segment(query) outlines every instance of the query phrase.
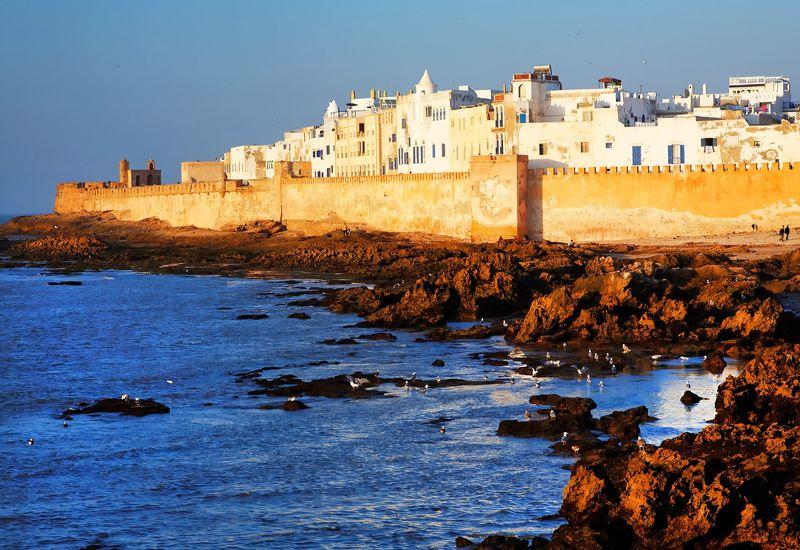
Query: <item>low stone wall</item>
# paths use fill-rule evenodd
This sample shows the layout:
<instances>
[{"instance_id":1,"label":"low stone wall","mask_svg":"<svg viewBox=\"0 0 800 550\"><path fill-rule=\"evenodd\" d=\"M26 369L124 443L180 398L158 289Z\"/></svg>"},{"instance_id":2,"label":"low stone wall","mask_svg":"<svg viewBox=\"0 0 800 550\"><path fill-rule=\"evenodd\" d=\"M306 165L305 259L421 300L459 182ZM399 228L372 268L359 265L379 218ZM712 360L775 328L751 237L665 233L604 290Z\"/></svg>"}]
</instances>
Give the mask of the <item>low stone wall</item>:
<instances>
[{"instance_id":1,"label":"low stone wall","mask_svg":"<svg viewBox=\"0 0 800 550\"><path fill-rule=\"evenodd\" d=\"M641 238L665 238L710 235L749 230L754 222L762 229L778 229L782 224L800 225L800 163L764 164L682 165L647 167L620 167L585 169L564 169L529 170L527 195L528 205L527 229L532 238L562 241L634 241Z\"/></svg>"}]
</instances>

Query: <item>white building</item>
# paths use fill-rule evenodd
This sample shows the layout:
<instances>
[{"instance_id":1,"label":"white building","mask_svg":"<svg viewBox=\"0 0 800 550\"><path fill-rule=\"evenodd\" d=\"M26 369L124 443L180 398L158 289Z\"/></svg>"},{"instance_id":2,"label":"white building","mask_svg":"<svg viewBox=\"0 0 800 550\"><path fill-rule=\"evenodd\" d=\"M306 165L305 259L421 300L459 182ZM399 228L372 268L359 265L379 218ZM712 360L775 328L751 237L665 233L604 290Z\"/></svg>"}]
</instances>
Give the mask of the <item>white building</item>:
<instances>
[{"instance_id":1,"label":"white building","mask_svg":"<svg viewBox=\"0 0 800 550\"><path fill-rule=\"evenodd\" d=\"M447 172L450 168L450 118L453 110L490 102L489 97L479 97L478 93L468 86L460 86L455 90L447 90L439 91L426 68L413 93L398 96L396 110L397 125L396 140L397 146L398 172L404 173ZM484 90L483 95L490 96L492 91Z\"/></svg>"}]
</instances>

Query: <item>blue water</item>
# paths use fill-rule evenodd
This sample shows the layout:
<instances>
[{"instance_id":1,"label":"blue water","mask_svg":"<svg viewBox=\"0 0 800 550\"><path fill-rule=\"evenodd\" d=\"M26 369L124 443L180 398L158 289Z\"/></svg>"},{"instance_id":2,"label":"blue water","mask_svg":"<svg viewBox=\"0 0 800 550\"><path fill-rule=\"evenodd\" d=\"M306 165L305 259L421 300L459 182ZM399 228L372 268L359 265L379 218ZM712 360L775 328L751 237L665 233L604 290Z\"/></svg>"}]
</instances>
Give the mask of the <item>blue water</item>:
<instances>
[{"instance_id":1,"label":"blue water","mask_svg":"<svg viewBox=\"0 0 800 550\"><path fill-rule=\"evenodd\" d=\"M267 366L283 367L264 375L294 374L306 380L347 372L380 370L382 375L455 376L473 379L508 375L512 367L488 367L468 357L471 352L510 348L500 339L446 343L414 343L420 333L396 331L398 342L365 342L357 346L324 346L319 340L364 334L368 329L342 328L358 320L355 316L333 314L319 308L287 308L288 298L260 295L317 286L319 281L253 280L108 272L61 276L26 267L0 273L0 547L77 547L96 541L127 548L200 547L450 548L456 535L478 536L500 532L524 535L548 534L560 523L536 519L557 512L571 459L551 455L548 441L497 437L494 433L501 418L521 418L529 396L536 391L529 377L517 377L514 385L454 388L410 393L387 387L396 398L364 400L301 399L312 407L306 411L258 410L258 405L283 400L248 396L249 383L237 384L231 373ZM695 365L668 365L646 373L607 378L605 388L572 379L544 379L540 392L593 397L598 403L597 415L645 403L660 421L643 427L644 437L652 443L686 430L699 430L713 414L713 399L719 379L704 373ZM57 413L81 401L123 394L153 398L171 407L171 414L135 418L110 415L76 417L65 430ZM712 398L689 410L678 402L687 378L697 393ZM263 321L235 321L236 314L263 311L271 316ZM444 435L425 421L441 416L453 417ZM46 286L45 280L79 279L84 286ZM308 311L310 320L286 319L288 312ZM317 360L340 361L336 365L306 366ZM434 358L445 359L446 367L431 367Z\"/></svg>"}]
</instances>

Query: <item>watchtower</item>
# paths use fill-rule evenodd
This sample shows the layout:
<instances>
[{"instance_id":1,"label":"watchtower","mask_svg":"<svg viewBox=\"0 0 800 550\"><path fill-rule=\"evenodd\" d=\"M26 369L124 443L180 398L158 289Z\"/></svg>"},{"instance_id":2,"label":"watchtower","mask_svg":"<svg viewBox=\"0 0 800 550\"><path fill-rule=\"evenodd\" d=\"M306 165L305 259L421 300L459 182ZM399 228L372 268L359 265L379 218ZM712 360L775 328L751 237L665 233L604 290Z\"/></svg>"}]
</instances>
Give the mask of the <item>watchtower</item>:
<instances>
[{"instance_id":1,"label":"watchtower","mask_svg":"<svg viewBox=\"0 0 800 550\"><path fill-rule=\"evenodd\" d=\"M129 161L124 158L119 161L119 181L121 185L125 186L129 186Z\"/></svg>"}]
</instances>

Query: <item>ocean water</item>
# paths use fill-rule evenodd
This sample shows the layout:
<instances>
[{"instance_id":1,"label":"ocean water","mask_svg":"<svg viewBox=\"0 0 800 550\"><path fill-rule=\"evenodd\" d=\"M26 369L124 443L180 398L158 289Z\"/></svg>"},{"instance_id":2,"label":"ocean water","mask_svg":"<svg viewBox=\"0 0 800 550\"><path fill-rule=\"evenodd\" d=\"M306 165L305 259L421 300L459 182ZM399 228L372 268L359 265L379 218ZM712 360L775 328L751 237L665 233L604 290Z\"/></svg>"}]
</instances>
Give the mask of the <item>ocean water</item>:
<instances>
[{"instance_id":1,"label":"ocean water","mask_svg":"<svg viewBox=\"0 0 800 550\"><path fill-rule=\"evenodd\" d=\"M507 377L513 367L488 367L469 357L470 352L510 349L503 340L417 343L418 332L397 330L398 342L364 342L356 346L326 346L320 340L370 333L368 329L347 328L357 317L286 305L291 299L273 294L321 286L325 282L154 275L117 271L61 276L34 267L0 271L0 547L75 548L94 542L125 548L188 547L451 548L458 534L475 538L494 533L526 535L549 534L560 522L537 519L558 511L572 458L552 456L547 440L501 438L494 434L500 419L521 418L530 395L537 392L592 397L598 404L596 415L643 404L661 420L643 426L644 438L653 443L686 430L698 431L713 414L713 397L722 378L706 374L694 361L669 363L650 372L605 378L605 388L574 379L544 379L539 391L528 377L516 377L513 385L433 389L425 394L386 387L393 397L366 400L302 398L311 408L297 412L257 409L263 403L281 403L283 399L247 396L250 383L238 384L232 373L263 367L280 367L263 375L294 374L306 380L359 370L425 378L456 376L471 379ZM134 418L114 415L76 416L65 430L58 412L79 402L123 394L153 398L171 407L171 414ZM688 379L696 393L711 398L688 410L678 400ZM239 313L267 312L268 320L235 321ZM82 280L83 286L47 286L46 280ZM445 435L428 420L450 416ZM293 311L307 311L310 320L286 319ZM437 357L446 360L446 367L430 366ZM339 364L308 366L323 359Z\"/></svg>"}]
</instances>

